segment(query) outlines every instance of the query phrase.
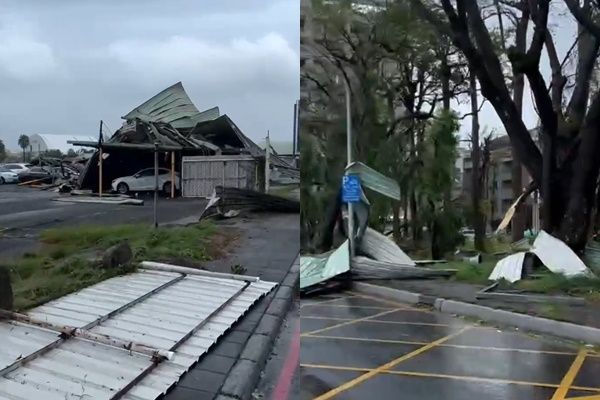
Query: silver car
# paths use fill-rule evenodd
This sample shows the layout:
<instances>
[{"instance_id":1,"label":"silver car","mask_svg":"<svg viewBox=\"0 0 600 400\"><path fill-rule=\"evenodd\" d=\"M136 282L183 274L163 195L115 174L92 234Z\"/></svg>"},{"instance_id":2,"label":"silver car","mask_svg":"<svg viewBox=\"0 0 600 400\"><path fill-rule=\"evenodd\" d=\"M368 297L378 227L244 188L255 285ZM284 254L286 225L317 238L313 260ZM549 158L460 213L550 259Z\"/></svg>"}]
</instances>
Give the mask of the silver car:
<instances>
[{"instance_id":1,"label":"silver car","mask_svg":"<svg viewBox=\"0 0 600 400\"><path fill-rule=\"evenodd\" d=\"M154 191L155 185L154 168L148 168L142 170L131 176L120 177L112 181L112 190L122 194L126 194L130 192ZM167 194L171 194L171 171L164 168L159 168L158 184L159 190L161 190ZM175 173L175 188L177 192L179 189L179 174Z\"/></svg>"},{"instance_id":2,"label":"silver car","mask_svg":"<svg viewBox=\"0 0 600 400\"><path fill-rule=\"evenodd\" d=\"M17 183L18 181L18 175L10 170L4 167L0 167L0 184L11 183Z\"/></svg>"}]
</instances>

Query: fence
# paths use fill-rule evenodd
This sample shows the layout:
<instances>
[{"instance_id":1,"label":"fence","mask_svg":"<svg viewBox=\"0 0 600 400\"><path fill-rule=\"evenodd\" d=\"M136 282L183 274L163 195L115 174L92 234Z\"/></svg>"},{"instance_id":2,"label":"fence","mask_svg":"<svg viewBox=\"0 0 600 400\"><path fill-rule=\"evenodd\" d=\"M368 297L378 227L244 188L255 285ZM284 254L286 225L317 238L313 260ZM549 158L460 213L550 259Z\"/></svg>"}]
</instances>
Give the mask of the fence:
<instances>
[{"instance_id":1,"label":"fence","mask_svg":"<svg viewBox=\"0 0 600 400\"><path fill-rule=\"evenodd\" d=\"M182 162L182 197L210 197L217 186L234 187L232 188L259 190L259 166L257 160L250 156L244 155L223 156L197 156L183 157Z\"/></svg>"}]
</instances>

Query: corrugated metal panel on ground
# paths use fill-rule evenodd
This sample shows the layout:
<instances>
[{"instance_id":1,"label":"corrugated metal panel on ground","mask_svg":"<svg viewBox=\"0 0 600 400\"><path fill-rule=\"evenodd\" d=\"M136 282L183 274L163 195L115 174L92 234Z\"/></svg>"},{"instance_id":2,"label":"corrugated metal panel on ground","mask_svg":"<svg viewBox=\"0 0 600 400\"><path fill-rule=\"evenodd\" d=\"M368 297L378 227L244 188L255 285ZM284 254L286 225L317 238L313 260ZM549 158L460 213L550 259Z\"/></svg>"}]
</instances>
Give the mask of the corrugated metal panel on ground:
<instances>
[{"instance_id":1,"label":"corrugated metal panel on ground","mask_svg":"<svg viewBox=\"0 0 600 400\"><path fill-rule=\"evenodd\" d=\"M78 338L61 340L57 332L21 323L7 321L0 323L0 370L12 365L0 378L0 400L57 399L110 399L133 383L137 383L124 394L124 398L140 400L154 400L177 382L182 375L238 320L242 317L255 302L274 288L276 283L258 281L250 283L240 280L168 272L144 270L134 274L111 279L31 310L30 315L53 324L88 327L90 332L159 349L174 351L174 358L160 363L154 370L151 356ZM18 360L42 349L52 343L58 343L53 348L21 364L15 364ZM11 344L9 349L5 347L6 342Z\"/></svg>"}]
</instances>

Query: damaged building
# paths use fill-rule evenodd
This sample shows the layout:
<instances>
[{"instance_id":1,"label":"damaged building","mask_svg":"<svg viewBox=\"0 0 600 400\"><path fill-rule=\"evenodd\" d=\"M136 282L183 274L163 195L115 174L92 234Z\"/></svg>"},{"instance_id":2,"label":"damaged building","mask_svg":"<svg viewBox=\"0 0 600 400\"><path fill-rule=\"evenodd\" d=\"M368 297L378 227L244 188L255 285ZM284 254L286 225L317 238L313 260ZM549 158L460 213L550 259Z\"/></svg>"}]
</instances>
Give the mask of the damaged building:
<instances>
[{"instance_id":1,"label":"damaged building","mask_svg":"<svg viewBox=\"0 0 600 400\"><path fill-rule=\"evenodd\" d=\"M189 197L206 196L210 185L203 184L199 186L191 181L203 178L213 186L224 183L245 189L262 190L264 182L265 151L244 135L228 115L220 115L219 108L215 107L201 112L193 104L180 81L164 90L123 116L124 125L105 141L73 142L74 145L97 148L79 179L79 188L98 192L101 179L103 191L109 190L112 181L120 177L132 175L143 169L154 167L154 152L157 151L159 168L166 168L180 176L182 189L185 195L186 188L197 188L188 192ZM275 155L270 155L270 168L280 171L293 178L299 178L298 170Z\"/></svg>"}]
</instances>

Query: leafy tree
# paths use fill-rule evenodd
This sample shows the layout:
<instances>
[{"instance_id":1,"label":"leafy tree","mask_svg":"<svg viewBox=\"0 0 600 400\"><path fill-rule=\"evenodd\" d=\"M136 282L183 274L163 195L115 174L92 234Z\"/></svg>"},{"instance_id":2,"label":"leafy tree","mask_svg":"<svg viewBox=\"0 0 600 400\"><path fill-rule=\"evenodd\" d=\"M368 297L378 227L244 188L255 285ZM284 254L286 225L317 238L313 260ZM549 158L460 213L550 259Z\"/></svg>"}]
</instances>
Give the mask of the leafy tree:
<instances>
[{"instance_id":1,"label":"leafy tree","mask_svg":"<svg viewBox=\"0 0 600 400\"><path fill-rule=\"evenodd\" d=\"M77 156L78 155L76 151L74 149L70 148L67 153L67 157L68 157L72 158Z\"/></svg>"},{"instance_id":2,"label":"leafy tree","mask_svg":"<svg viewBox=\"0 0 600 400\"><path fill-rule=\"evenodd\" d=\"M7 153L6 155L6 150L4 142L0 139L0 162L4 161L6 159Z\"/></svg>"},{"instance_id":3,"label":"leafy tree","mask_svg":"<svg viewBox=\"0 0 600 400\"><path fill-rule=\"evenodd\" d=\"M543 201L543 228L563 240L575 250L580 251L584 249L597 201L597 182L600 169L598 154L600 150L600 92L592 87L593 77L597 70L596 60L600 46L600 25L597 20L598 12L596 4L590 0L563 0L571 15L577 20L579 32L576 56L568 55L564 62L559 60L549 28L553 16L550 12L550 0L514 2L501 2L526 14L535 27L529 46L526 50L516 45L508 47L507 56L514 74L521 74L528 80L540 121L542 151L538 148L522 119L517 99L512 97L505 79L501 53L495 48L492 38L493 28L487 26L480 2L462 0L433 2L418 0L409 0L415 9L444 37L451 39L455 46L461 50L478 79L483 95L495 109L509 136L515 154L527 169L534 182L541 190ZM543 48L547 53L552 74L549 86L542 73L540 66ZM572 58L575 70L572 78L568 77L567 58Z\"/></svg>"},{"instance_id":4,"label":"leafy tree","mask_svg":"<svg viewBox=\"0 0 600 400\"><path fill-rule=\"evenodd\" d=\"M22 149L23 153L23 161L24 163L26 159L25 154L26 149L30 146L30 140L28 136L23 134L19 136L18 140L18 144L21 149Z\"/></svg>"}]
</instances>

